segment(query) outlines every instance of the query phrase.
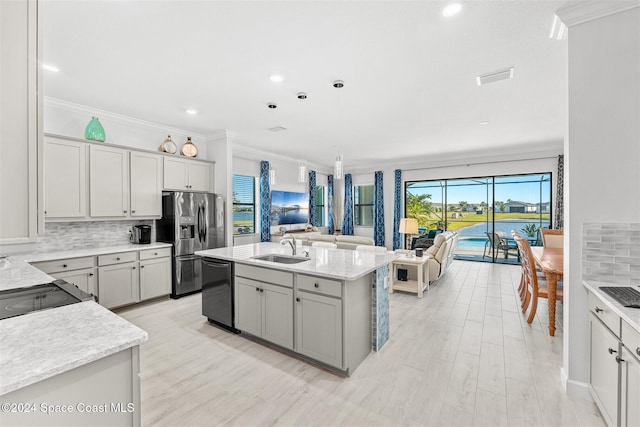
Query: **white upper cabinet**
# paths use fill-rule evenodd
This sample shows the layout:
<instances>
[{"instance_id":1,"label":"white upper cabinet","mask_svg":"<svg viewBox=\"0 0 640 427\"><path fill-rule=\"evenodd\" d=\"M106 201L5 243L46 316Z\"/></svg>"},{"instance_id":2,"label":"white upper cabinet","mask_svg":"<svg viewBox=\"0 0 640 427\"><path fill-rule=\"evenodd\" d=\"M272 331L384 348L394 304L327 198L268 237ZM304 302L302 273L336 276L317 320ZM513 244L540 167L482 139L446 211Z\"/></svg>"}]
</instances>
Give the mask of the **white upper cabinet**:
<instances>
[{"instance_id":1,"label":"white upper cabinet","mask_svg":"<svg viewBox=\"0 0 640 427\"><path fill-rule=\"evenodd\" d=\"M129 151L112 147L96 145L90 145L90 217L127 217L129 213L129 174L128 161Z\"/></svg>"},{"instance_id":2,"label":"white upper cabinet","mask_svg":"<svg viewBox=\"0 0 640 427\"><path fill-rule=\"evenodd\" d=\"M24 0L22 1L0 1L0 182L0 243L5 244L34 242L42 226L43 212L41 163L42 151L42 93L39 63L37 0Z\"/></svg>"},{"instance_id":3,"label":"white upper cabinet","mask_svg":"<svg viewBox=\"0 0 640 427\"><path fill-rule=\"evenodd\" d=\"M73 141L46 138L44 149L44 170L45 218L76 218L85 217L87 213L86 190L87 175L86 158L86 144Z\"/></svg>"},{"instance_id":4,"label":"white upper cabinet","mask_svg":"<svg viewBox=\"0 0 640 427\"><path fill-rule=\"evenodd\" d=\"M132 151L130 156L130 214L134 217L146 217L155 216L160 217L162 213L162 156L150 153Z\"/></svg>"},{"instance_id":5,"label":"white upper cabinet","mask_svg":"<svg viewBox=\"0 0 640 427\"><path fill-rule=\"evenodd\" d=\"M213 176L212 165L209 163L182 158L165 156L164 159L164 190L189 191L210 192L213 188L212 182Z\"/></svg>"}]
</instances>

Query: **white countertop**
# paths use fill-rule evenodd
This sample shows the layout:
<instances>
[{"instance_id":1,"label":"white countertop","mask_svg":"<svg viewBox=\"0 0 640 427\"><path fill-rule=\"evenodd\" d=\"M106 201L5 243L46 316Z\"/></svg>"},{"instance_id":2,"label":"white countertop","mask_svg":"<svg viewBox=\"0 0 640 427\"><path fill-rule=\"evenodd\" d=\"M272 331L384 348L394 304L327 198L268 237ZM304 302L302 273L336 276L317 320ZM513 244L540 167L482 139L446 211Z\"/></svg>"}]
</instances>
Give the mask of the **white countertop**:
<instances>
[{"instance_id":1,"label":"white countertop","mask_svg":"<svg viewBox=\"0 0 640 427\"><path fill-rule=\"evenodd\" d=\"M393 261L398 255L393 253L379 254L371 252L360 252L353 250L298 246L296 255L301 256L304 250L309 251L310 255L308 261L295 264L285 264L253 259L252 257L271 254L291 255L291 246L282 244L266 242L260 243L229 247L200 251L196 251L195 255L226 260L250 265L266 267L274 269L350 281L355 280Z\"/></svg>"},{"instance_id":2,"label":"white countertop","mask_svg":"<svg viewBox=\"0 0 640 427\"><path fill-rule=\"evenodd\" d=\"M620 285L594 281L583 281L583 284L588 290L596 295L601 299L618 315L628 324L638 332L640 332L640 309L624 307L609 295L599 289L600 286L614 287L616 286L623 287L631 285ZM640 291L640 288L636 286L630 286L639 291Z\"/></svg>"},{"instance_id":3,"label":"white countertop","mask_svg":"<svg viewBox=\"0 0 640 427\"><path fill-rule=\"evenodd\" d=\"M149 339L147 333L115 314L92 301L87 301L53 309L38 311L0 321L0 395L2 395L73 369L139 344Z\"/></svg>"},{"instance_id":4,"label":"white countertop","mask_svg":"<svg viewBox=\"0 0 640 427\"><path fill-rule=\"evenodd\" d=\"M0 320L0 395L2 395L137 345L147 340L147 333L105 308L92 301L88 301ZM5 264L0 267L0 291L31 286L50 282L55 279L32 266L28 262L37 262L170 247L168 243L153 243L149 245L137 245L131 244L115 246L40 253L32 253L10 256Z\"/></svg>"}]
</instances>

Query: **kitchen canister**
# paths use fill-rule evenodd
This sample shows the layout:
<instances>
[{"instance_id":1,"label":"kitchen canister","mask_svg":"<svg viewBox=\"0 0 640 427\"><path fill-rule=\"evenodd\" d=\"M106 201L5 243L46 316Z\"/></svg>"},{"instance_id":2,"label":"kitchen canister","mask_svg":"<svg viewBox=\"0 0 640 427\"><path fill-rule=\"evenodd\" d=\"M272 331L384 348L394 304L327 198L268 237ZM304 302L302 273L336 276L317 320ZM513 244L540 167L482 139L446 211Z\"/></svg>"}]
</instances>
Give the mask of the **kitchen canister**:
<instances>
[{"instance_id":1,"label":"kitchen canister","mask_svg":"<svg viewBox=\"0 0 640 427\"><path fill-rule=\"evenodd\" d=\"M93 140L103 142L105 141L105 132L103 127L98 118L94 116L91 120L87 125L85 129L85 139L89 140Z\"/></svg>"}]
</instances>

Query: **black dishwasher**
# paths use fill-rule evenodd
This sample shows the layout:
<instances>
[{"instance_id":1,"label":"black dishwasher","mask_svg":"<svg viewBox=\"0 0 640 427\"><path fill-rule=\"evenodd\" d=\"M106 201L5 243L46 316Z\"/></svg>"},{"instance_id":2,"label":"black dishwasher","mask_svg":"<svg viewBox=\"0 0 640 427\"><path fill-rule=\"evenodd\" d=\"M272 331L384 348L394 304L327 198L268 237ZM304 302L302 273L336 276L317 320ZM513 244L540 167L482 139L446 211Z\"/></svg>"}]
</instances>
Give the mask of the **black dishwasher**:
<instances>
[{"instance_id":1,"label":"black dishwasher","mask_svg":"<svg viewBox=\"0 0 640 427\"><path fill-rule=\"evenodd\" d=\"M238 332L234 326L234 262L209 258L201 258L203 283L202 284L202 314L207 317L209 321L215 324L233 332Z\"/></svg>"}]
</instances>

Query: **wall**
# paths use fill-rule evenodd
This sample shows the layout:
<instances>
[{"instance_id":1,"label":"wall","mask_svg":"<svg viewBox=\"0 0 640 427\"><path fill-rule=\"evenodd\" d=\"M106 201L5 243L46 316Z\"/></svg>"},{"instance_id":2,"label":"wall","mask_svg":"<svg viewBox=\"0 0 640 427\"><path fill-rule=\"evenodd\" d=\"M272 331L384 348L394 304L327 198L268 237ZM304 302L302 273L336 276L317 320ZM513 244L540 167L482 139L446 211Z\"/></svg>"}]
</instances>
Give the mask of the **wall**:
<instances>
[{"instance_id":1,"label":"wall","mask_svg":"<svg viewBox=\"0 0 640 427\"><path fill-rule=\"evenodd\" d=\"M565 192L565 242L569 244L565 249L565 276L563 373L568 393L578 395L587 395L586 385L589 379L589 346L587 293L582 286L582 266L583 228L586 223L636 223L640 221L640 55L640 3L636 1L633 9L610 14L606 7L618 7L626 3L608 2L591 3L583 7L569 7L557 13L569 28L569 52L568 56L569 76L569 103L568 136L565 146L566 171ZM593 10L598 5L602 10Z\"/></svg>"}]
</instances>

